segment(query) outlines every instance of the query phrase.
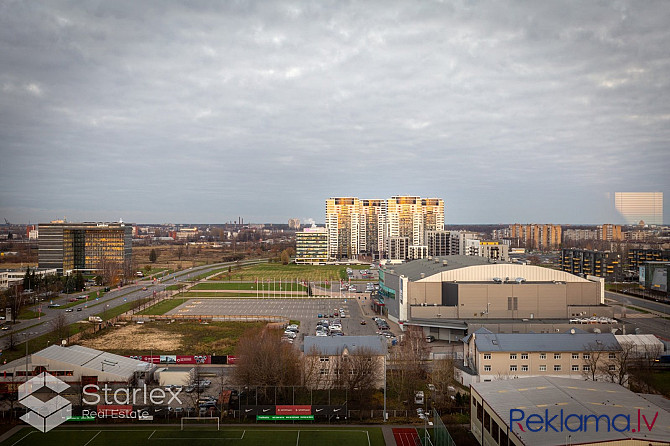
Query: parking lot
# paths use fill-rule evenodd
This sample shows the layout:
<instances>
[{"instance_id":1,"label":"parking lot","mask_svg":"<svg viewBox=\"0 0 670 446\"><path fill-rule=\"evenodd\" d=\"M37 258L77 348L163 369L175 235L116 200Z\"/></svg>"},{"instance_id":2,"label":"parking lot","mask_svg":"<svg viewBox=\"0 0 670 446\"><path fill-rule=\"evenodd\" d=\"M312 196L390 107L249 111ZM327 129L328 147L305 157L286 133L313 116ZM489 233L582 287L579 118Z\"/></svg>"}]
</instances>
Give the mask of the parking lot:
<instances>
[{"instance_id":1,"label":"parking lot","mask_svg":"<svg viewBox=\"0 0 670 446\"><path fill-rule=\"evenodd\" d=\"M368 316L364 318L369 322L365 325L361 325L362 316L360 308L356 301L357 297L350 298L320 299L278 299L274 298L258 299L249 298L241 299L216 299L212 298L204 299L193 299L168 312L168 315L184 314L191 315L265 315L282 316L292 320L300 320L300 332L297 339L301 340L306 335L314 335L319 314L326 315L332 315L341 308L345 310L345 317L341 318L343 333L347 335L374 335L376 328Z\"/></svg>"}]
</instances>

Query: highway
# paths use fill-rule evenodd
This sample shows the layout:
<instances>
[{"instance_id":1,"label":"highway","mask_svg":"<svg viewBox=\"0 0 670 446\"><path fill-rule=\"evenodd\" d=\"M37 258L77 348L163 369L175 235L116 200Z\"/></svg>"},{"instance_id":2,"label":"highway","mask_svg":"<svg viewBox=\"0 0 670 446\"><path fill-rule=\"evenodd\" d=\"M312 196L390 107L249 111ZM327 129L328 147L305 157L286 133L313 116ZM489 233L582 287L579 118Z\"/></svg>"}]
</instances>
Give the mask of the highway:
<instances>
[{"instance_id":1,"label":"highway","mask_svg":"<svg viewBox=\"0 0 670 446\"><path fill-rule=\"evenodd\" d=\"M48 302L41 302L43 315L39 318L22 320L12 326L15 341L16 345L24 343L26 339L31 340L54 330L54 319L60 314L64 314L68 325L83 320L88 320L88 317L108 311L127 302L153 296L154 292L158 293L164 292L167 286L183 282L189 282L198 275L237 264L237 262L227 262L196 267L180 271L164 276L160 282L151 280L144 281L111 290L98 299L89 299L88 302L82 300L78 306L69 307L74 311L68 312L62 308L48 308ZM0 332L0 348L4 349L8 348L8 343L9 330ZM257 264L260 260L251 260L238 263L242 265ZM31 309L37 310L38 305L32 305ZM77 311L77 308L82 308L82 311ZM76 296L76 293L68 297ZM60 300L64 304L68 302Z\"/></svg>"},{"instance_id":2,"label":"highway","mask_svg":"<svg viewBox=\"0 0 670 446\"><path fill-rule=\"evenodd\" d=\"M628 295L606 291L605 293L605 297L622 303L625 305L633 305L645 309L665 314L665 315L670 316L670 305Z\"/></svg>"},{"instance_id":3,"label":"highway","mask_svg":"<svg viewBox=\"0 0 670 446\"><path fill-rule=\"evenodd\" d=\"M665 339L670 339L670 320L665 318L670 318L670 305L622 294L610 292L605 292L606 299L612 300L620 303L620 305L610 303L610 304L623 307L621 311L622 315L618 319L635 326L641 334L653 334ZM636 307L654 313L650 314L646 314L630 308L631 305ZM665 317L654 316L654 314L659 314Z\"/></svg>"}]
</instances>

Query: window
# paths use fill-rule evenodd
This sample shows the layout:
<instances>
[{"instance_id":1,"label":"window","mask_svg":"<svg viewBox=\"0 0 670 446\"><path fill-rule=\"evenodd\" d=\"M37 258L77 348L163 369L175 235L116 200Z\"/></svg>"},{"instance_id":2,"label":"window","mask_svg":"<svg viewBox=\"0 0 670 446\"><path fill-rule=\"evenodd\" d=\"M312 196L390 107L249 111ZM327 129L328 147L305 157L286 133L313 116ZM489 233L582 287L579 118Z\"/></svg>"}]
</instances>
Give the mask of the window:
<instances>
[{"instance_id":1,"label":"window","mask_svg":"<svg viewBox=\"0 0 670 446\"><path fill-rule=\"evenodd\" d=\"M484 371L489 372L491 371L491 366L489 365L485 365L484 367Z\"/></svg>"},{"instance_id":2,"label":"window","mask_svg":"<svg viewBox=\"0 0 670 446\"><path fill-rule=\"evenodd\" d=\"M583 359L590 359L590 353L584 353L583 355Z\"/></svg>"},{"instance_id":3,"label":"window","mask_svg":"<svg viewBox=\"0 0 670 446\"><path fill-rule=\"evenodd\" d=\"M577 365L572 365L572 371L579 371L579 366Z\"/></svg>"},{"instance_id":4,"label":"window","mask_svg":"<svg viewBox=\"0 0 670 446\"><path fill-rule=\"evenodd\" d=\"M510 371L516 372L517 370L517 365L510 365Z\"/></svg>"},{"instance_id":5,"label":"window","mask_svg":"<svg viewBox=\"0 0 670 446\"><path fill-rule=\"evenodd\" d=\"M322 362L324 362L329 361L329 357L327 356L320 356L319 360Z\"/></svg>"},{"instance_id":6,"label":"window","mask_svg":"<svg viewBox=\"0 0 670 446\"><path fill-rule=\"evenodd\" d=\"M561 354L559 353L554 353L554 359L561 359Z\"/></svg>"},{"instance_id":7,"label":"window","mask_svg":"<svg viewBox=\"0 0 670 446\"><path fill-rule=\"evenodd\" d=\"M546 353L540 353L540 359L546 359Z\"/></svg>"},{"instance_id":8,"label":"window","mask_svg":"<svg viewBox=\"0 0 670 446\"><path fill-rule=\"evenodd\" d=\"M521 371L527 372L529 369L528 365L522 365L521 367Z\"/></svg>"},{"instance_id":9,"label":"window","mask_svg":"<svg viewBox=\"0 0 670 446\"><path fill-rule=\"evenodd\" d=\"M586 371L588 371L586 372L590 371L590 365L583 365L583 369L581 370Z\"/></svg>"},{"instance_id":10,"label":"window","mask_svg":"<svg viewBox=\"0 0 670 446\"><path fill-rule=\"evenodd\" d=\"M616 358L616 354L614 353L609 353L608 357L610 358L608 359L614 359Z\"/></svg>"},{"instance_id":11,"label":"window","mask_svg":"<svg viewBox=\"0 0 670 446\"><path fill-rule=\"evenodd\" d=\"M320 369L320 373L321 375L325 375L329 374L329 370L327 369Z\"/></svg>"},{"instance_id":12,"label":"window","mask_svg":"<svg viewBox=\"0 0 670 446\"><path fill-rule=\"evenodd\" d=\"M523 360L527 360L528 358L528 353L522 353L521 355L521 359Z\"/></svg>"},{"instance_id":13,"label":"window","mask_svg":"<svg viewBox=\"0 0 670 446\"><path fill-rule=\"evenodd\" d=\"M577 353L572 353L572 359L579 359L579 354Z\"/></svg>"},{"instance_id":14,"label":"window","mask_svg":"<svg viewBox=\"0 0 670 446\"><path fill-rule=\"evenodd\" d=\"M518 310L518 298L516 297L508 297L508 310Z\"/></svg>"},{"instance_id":15,"label":"window","mask_svg":"<svg viewBox=\"0 0 670 446\"><path fill-rule=\"evenodd\" d=\"M539 371L543 372L546 371L546 365L540 365L539 367Z\"/></svg>"},{"instance_id":16,"label":"window","mask_svg":"<svg viewBox=\"0 0 670 446\"><path fill-rule=\"evenodd\" d=\"M561 371L561 365L554 365L554 371Z\"/></svg>"},{"instance_id":17,"label":"window","mask_svg":"<svg viewBox=\"0 0 670 446\"><path fill-rule=\"evenodd\" d=\"M516 360L517 358L517 354L515 353L511 353L510 356L510 360Z\"/></svg>"},{"instance_id":18,"label":"window","mask_svg":"<svg viewBox=\"0 0 670 446\"><path fill-rule=\"evenodd\" d=\"M608 368L609 371L615 371L616 369L615 365L609 365Z\"/></svg>"},{"instance_id":19,"label":"window","mask_svg":"<svg viewBox=\"0 0 670 446\"><path fill-rule=\"evenodd\" d=\"M484 360L490 360L491 358L491 354L484 354Z\"/></svg>"}]
</instances>

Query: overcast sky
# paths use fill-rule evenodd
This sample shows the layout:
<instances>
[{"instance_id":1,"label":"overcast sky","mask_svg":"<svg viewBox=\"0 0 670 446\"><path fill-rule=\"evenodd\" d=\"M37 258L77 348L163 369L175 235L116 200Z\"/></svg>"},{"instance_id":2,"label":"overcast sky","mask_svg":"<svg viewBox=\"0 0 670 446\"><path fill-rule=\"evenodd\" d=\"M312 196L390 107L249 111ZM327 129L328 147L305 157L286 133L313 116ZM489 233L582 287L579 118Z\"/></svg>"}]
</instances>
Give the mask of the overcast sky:
<instances>
[{"instance_id":1,"label":"overcast sky","mask_svg":"<svg viewBox=\"0 0 670 446\"><path fill-rule=\"evenodd\" d=\"M220 223L241 217L252 222L286 222L290 216L323 222L326 197L388 198L399 193L444 198L446 224L516 222L590 223L623 222L613 209L615 191L664 191L668 223L670 187L670 3L666 1L529 1L525 2L333 1L288 2L274 1L152 2L94 1L78 2L1 0L0 9L0 215L13 223L47 221L65 216L71 221L114 220L149 223L175 222Z\"/></svg>"}]
</instances>

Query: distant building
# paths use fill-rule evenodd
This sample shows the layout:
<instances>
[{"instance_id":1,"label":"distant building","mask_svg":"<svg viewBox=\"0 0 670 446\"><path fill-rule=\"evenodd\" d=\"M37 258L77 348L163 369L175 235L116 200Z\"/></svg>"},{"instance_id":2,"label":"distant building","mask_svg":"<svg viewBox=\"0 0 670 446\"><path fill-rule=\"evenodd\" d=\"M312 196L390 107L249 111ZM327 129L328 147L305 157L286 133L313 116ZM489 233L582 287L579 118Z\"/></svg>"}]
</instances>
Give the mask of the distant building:
<instances>
[{"instance_id":1,"label":"distant building","mask_svg":"<svg viewBox=\"0 0 670 446\"><path fill-rule=\"evenodd\" d=\"M387 204L386 200L380 199L364 199L360 201L361 205L361 213L363 220L360 229L360 252L368 254L377 259L385 252L384 237L384 229L386 224L387 208Z\"/></svg>"},{"instance_id":2,"label":"distant building","mask_svg":"<svg viewBox=\"0 0 670 446\"><path fill-rule=\"evenodd\" d=\"M410 241L409 237L389 237L387 245L387 258L391 260L403 260L407 259L409 255Z\"/></svg>"},{"instance_id":3,"label":"distant building","mask_svg":"<svg viewBox=\"0 0 670 446\"><path fill-rule=\"evenodd\" d=\"M132 226L121 223L39 223L38 255L40 268L55 268L60 273L76 270L94 272L99 270L105 262L121 264L125 262L130 262L132 255Z\"/></svg>"},{"instance_id":4,"label":"distant building","mask_svg":"<svg viewBox=\"0 0 670 446\"><path fill-rule=\"evenodd\" d=\"M10 269L0 270L0 290L5 290L13 286L18 283L22 283L26 273L27 269L23 268L24 269ZM57 270L55 268L47 269L41 269L31 269L31 272L35 272L36 277L42 277L48 275L57 274Z\"/></svg>"},{"instance_id":5,"label":"distant building","mask_svg":"<svg viewBox=\"0 0 670 446\"><path fill-rule=\"evenodd\" d=\"M288 221L288 225L289 229L297 230L300 229L301 225L301 220L298 218L290 218Z\"/></svg>"},{"instance_id":6,"label":"distant building","mask_svg":"<svg viewBox=\"0 0 670 446\"><path fill-rule=\"evenodd\" d=\"M413 246L409 246L408 259L411 260L415 260L422 259L428 257L428 247L426 246L417 246L411 245Z\"/></svg>"},{"instance_id":7,"label":"distant building","mask_svg":"<svg viewBox=\"0 0 670 446\"><path fill-rule=\"evenodd\" d=\"M546 224L529 224L525 225L519 224L510 225L510 238L517 240L517 243L522 244L529 249L533 249L546 250L558 248L561 244L562 238L562 228L560 225Z\"/></svg>"},{"instance_id":8,"label":"distant building","mask_svg":"<svg viewBox=\"0 0 670 446\"><path fill-rule=\"evenodd\" d=\"M296 251L295 264L323 264L327 263L329 259L328 252L328 235L325 228L321 227L304 228L302 232L296 232Z\"/></svg>"},{"instance_id":9,"label":"distant building","mask_svg":"<svg viewBox=\"0 0 670 446\"><path fill-rule=\"evenodd\" d=\"M636 225L642 221L646 224L659 225L663 224L663 192L615 192L615 204L616 210L620 213L626 224L632 225Z\"/></svg>"},{"instance_id":10,"label":"distant building","mask_svg":"<svg viewBox=\"0 0 670 446\"><path fill-rule=\"evenodd\" d=\"M620 225L608 224L604 224L598 227L598 235L600 240L607 241L619 241L623 240L622 232L622 228Z\"/></svg>"},{"instance_id":11,"label":"distant building","mask_svg":"<svg viewBox=\"0 0 670 446\"><path fill-rule=\"evenodd\" d=\"M580 249L567 249L563 248L561 252L561 258L558 260L562 270L566 272L584 277L588 275L601 277L609 281L623 280L622 269L622 260L618 254L608 251L599 251Z\"/></svg>"},{"instance_id":12,"label":"distant building","mask_svg":"<svg viewBox=\"0 0 670 446\"><path fill-rule=\"evenodd\" d=\"M445 230L431 230L426 232L426 244L428 248L428 256L437 256L456 255L460 254L459 243L459 233Z\"/></svg>"},{"instance_id":13,"label":"distant building","mask_svg":"<svg viewBox=\"0 0 670 446\"><path fill-rule=\"evenodd\" d=\"M647 290L665 294L666 298L670 298L669 284L670 270L670 261L651 262L646 262L639 267L639 284Z\"/></svg>"},{"instance_id":14,"label":"distant building","mask_svg":"<svg viewBox=\"0 0 670 446\"><path fill-rule=\"evenodd\" d=\"M594 240L598 239L599 233L597 230L589 229L567 229L563 231L563 237L564 243L571 242L576 242L590 240Z\"/></svg>"}]
</instances>

